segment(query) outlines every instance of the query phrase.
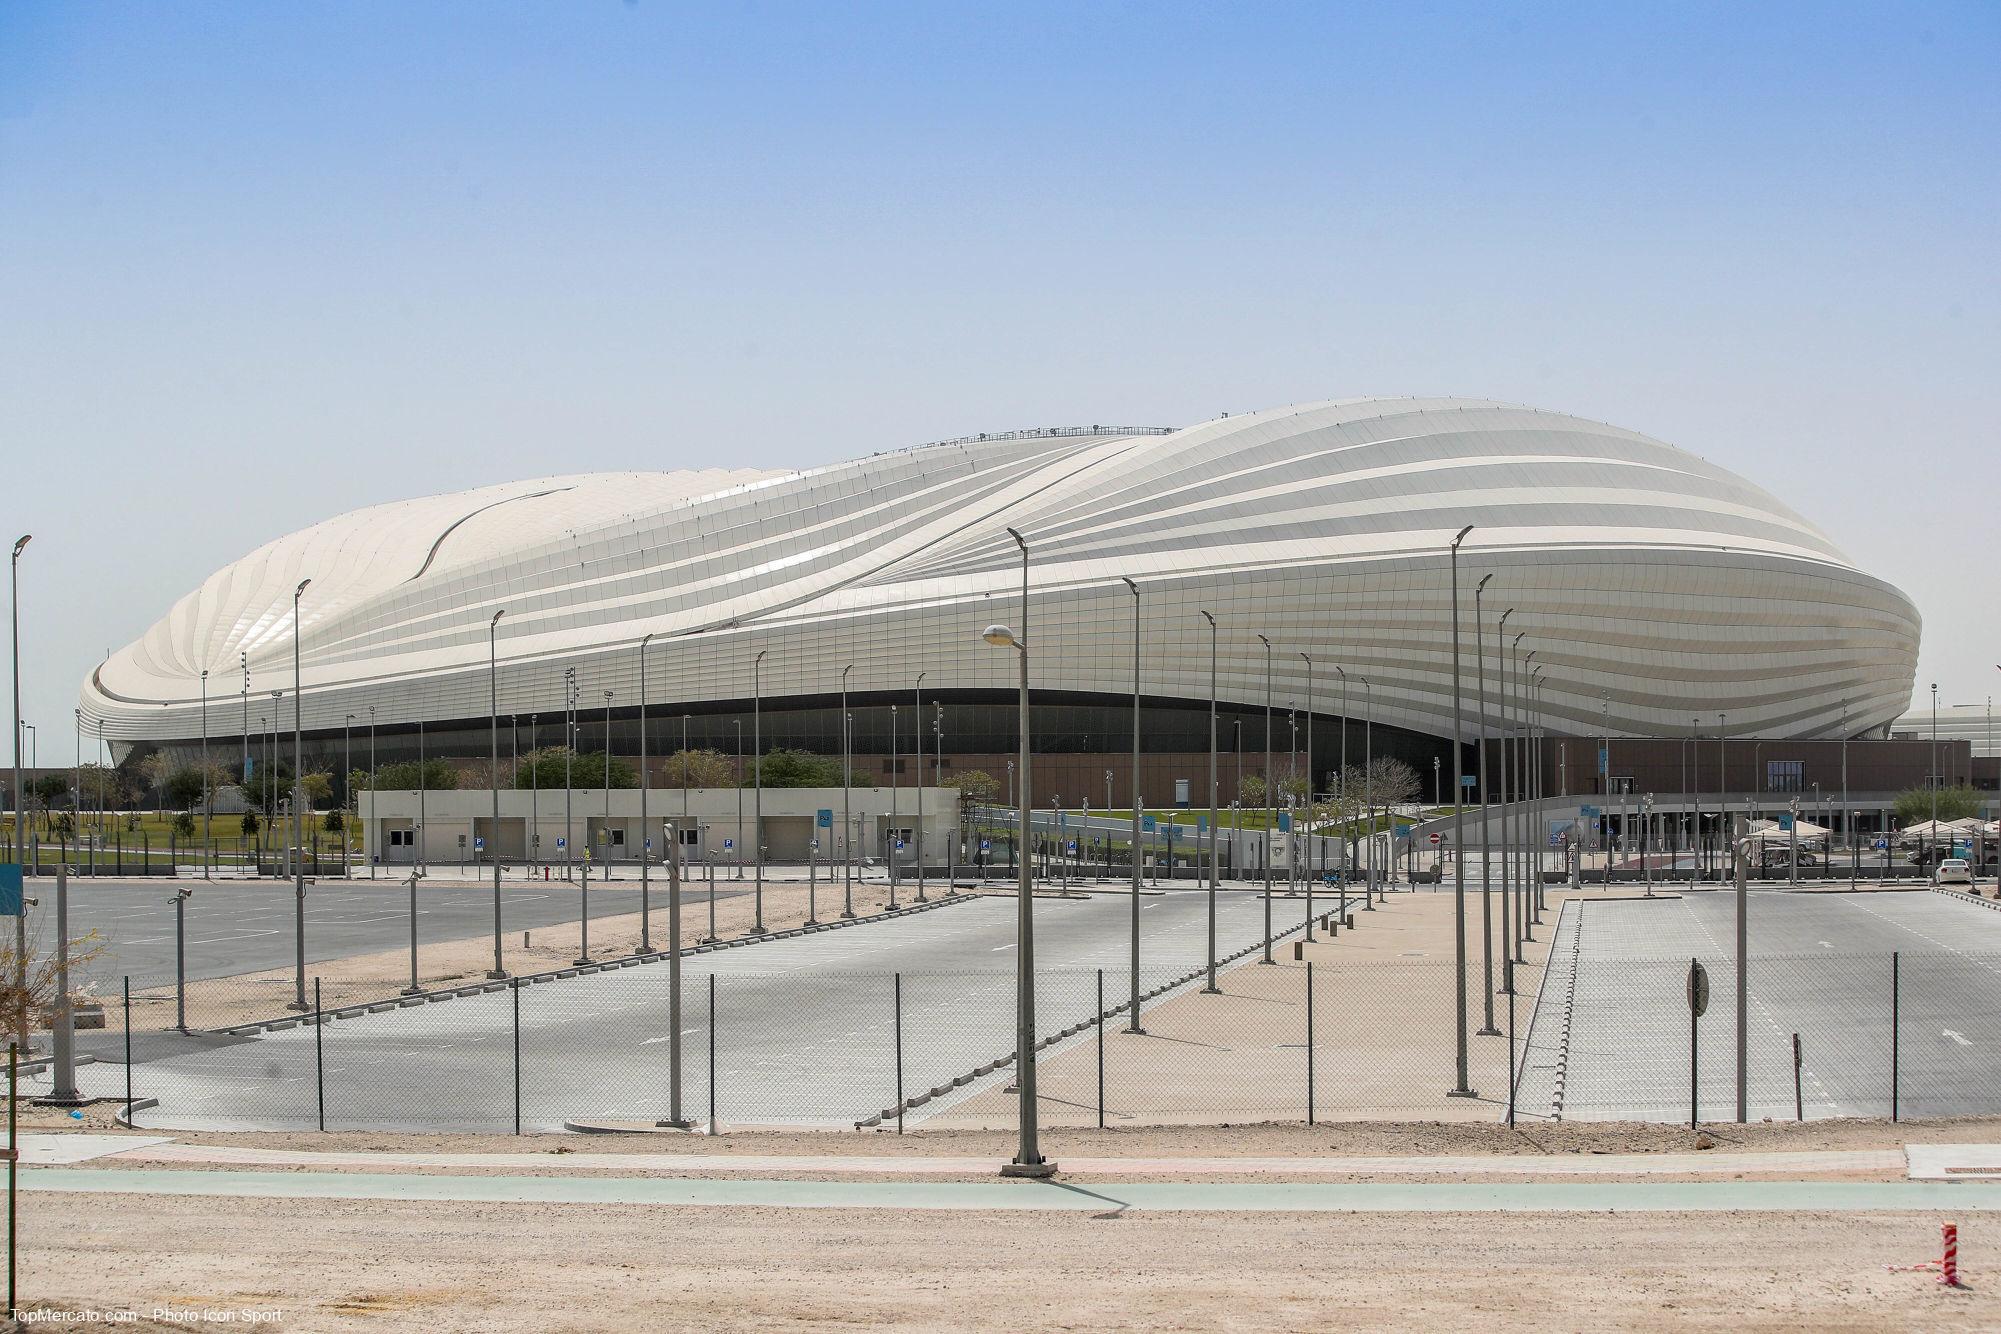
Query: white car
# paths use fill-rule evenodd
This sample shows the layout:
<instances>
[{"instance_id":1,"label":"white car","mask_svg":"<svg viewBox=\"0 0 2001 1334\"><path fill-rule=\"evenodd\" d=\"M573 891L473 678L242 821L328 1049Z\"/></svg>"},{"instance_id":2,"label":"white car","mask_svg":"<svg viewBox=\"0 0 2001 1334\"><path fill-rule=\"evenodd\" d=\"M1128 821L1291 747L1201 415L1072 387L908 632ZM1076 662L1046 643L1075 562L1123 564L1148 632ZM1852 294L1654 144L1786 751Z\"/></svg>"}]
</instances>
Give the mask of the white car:
<instances>
[{"instance_id":1,"label":"white car","mask_svg":"<svg viewBox=\"0 0 2001 1334\"><path fill-rule=\"evenodd\" d=\"M1953 883L1960 884L1970 884L1972 880L1970 865L1965 858L1948 858L1940 861L1937 872L1937 882L1941 884Z\"/></svg>"}]
</instances>

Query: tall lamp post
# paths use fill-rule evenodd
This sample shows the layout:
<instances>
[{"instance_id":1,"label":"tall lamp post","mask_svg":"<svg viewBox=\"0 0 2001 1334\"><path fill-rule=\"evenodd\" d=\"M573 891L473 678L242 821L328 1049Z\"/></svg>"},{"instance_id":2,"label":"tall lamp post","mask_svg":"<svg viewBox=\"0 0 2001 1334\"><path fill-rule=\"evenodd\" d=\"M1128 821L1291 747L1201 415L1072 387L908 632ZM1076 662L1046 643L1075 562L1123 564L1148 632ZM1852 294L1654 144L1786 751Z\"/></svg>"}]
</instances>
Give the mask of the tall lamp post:
<instances>
[{"instance_id":1,"label":"tall lamp post","mask_svg":"<svg viewBox=\"0 0 2001 1334\"><path fill-rule=\"evenodd\" d=\"M1141 594L1132 578L1121 576L1133 598L1133 686L1130 793L1132 805L1131 818L1131 873L1129 971L1129 1024L1126 1031L1135 1034L1143 1033L1140 1021L1141 816L1140 775L1141 683Z\"/></svg>"},{"instance_id":2,"label":"tall lamp post","mask_svg":"<svg viewBox=\"0 0 2001 1334\"><path fill-rule=\"evenodd\" d=\"M1276 824L1272 756L1272 644L1264 634L1256 636L1264 647L1267 662L1265 702L1265 752L1263 780L1267 809L1267 819L1263 834L1260 860L1263 872L1263 953L1259 963L1275 966L1272 948L1271 895L1272 881L1271 855L1274 829Z\"/></svg>"},{"instance_id":3,"label":"tall lamp post","mask_svg":"<svg viewBox=\"0 0 2001 1334\"><path fill-rule=\"evenodd\" d=\"M32 534L20 536L13 545L10 566L10 600L12 635L13 764L13 782L15 813L14 848L16 865L26 864L25 803L23 795L21 692L20 682L18 567L21 555L32 539Z\"/></svg>"},{"instance_id":4,"label":"tall lamp post","mask_svg":"<svg viewBox=\"0 0 2001 1334\"><path fill-rule=\"evenodd\" d=\"M1308 832L1289 842L1289 855L1295 845L1299 854L1295 860L1306 862L1299 870L1297 877L1305 885L1305 940L1313 942L1313 882L1310 873L1314 802L1315 798L1313 735L1313 659L1303 651L1298 654L1305 664L1305 701L1307 720L1306 762L1307 780L1302 796L1301 808L1306 814Z\"/></svg>"},{"instance_id":5,"label":"tall lamp post","mask_svg":"<svg viewBox=\"0 0 2001 1334\"><path fill-rule=\"evenodd\" d=\"M761 805L762 754L761 741L761 663L769 650L760 650L754 657L753 769L754 789L754 805L751 838L754 861L754 921L749 934L760 935L766 932L762 914L763 860Z\"/></svg>"},{"instance_id":6,"label":"tall lamp post","mask_svg":"<svg viewBox=\"0 0 2001 1334\"><path fill-rule=\"evenodd\" d=\"M1041 1156L1038 1146L1035 1056L1035 1007L1033 950L1032 860L1027 854L1030 828L1030 743L1028 605L1028 546L1019 532L1011 527L1006 530L1020 549L1022 561L1021 634L1017 634L1001 623L987 626L982 637L990 646L1015 648L1019 656L1019 765L1022 797L1017 806L1018 838L1022 852L1018 859L1017 1035L1015 1058L1018 1096L1018 1147L1015 1159L1001 1168L1004 1176L1043 1178L1053 1175L1057 1165Z\"/></svg>"},{"instance_id":7,"label":"tall lamp post","mask_svg":"<svg viewBox=\"0 0 2001 1334\"><path fill-rule=\"evenodd\" d=\"M638 648L639 670L639 774L641 829L641 935L639 950L641 954L655 953L650 940L650 914L649 901L652 827L650 823L648 759L646 648L655 635L650 633L642 637ZM678 875L670 877L670 889L678 890ZM673 911L678 922L678 904ZM674 838L680 838L678 828Z\"/></svg>"},{"instance_id":8,"label":"tall lamp post","mask_svg":"<svg viewBox=\"0 0 2001 1334\"><path fill-rule=\"evenodd\" d=\"M200 674L201 698L201 727L203 802L203 879L212 879L211 834L212 812L212 782L209 763L206 684L210 672L204 668Z\"/></svg>"},{"instance_id":9,"label":"tall lamp post","mask_svg":"<svg viewBox=\"0 0 2001 1334\"><path fill-rule=\"evenodd\" d=\"M1940 783L1937 718L1938 684L1934 682L1930 684L1931 704L1931 748L1930 776L1931 798L1931 824L1928 834L1927 860L1930 865L1930 877L1933 884L1937 883L1938 796Z\"/></svg>"},{"instance_id":10,"label":"tall lamp post","mask_svg":"<svg viewBox=\"0 0 2001 1334\"><path fill-rule=\"evenodd\" d=\"M352 805L352 756L351 733L355 715L350 712L343 717L343 772L341 779L343 814L341 825L344 879L352 879L349 843L352 837L351 821L347 818L346 809Z\"/></svg>"},{"instance_id":11,"label":"tall lamp post","mask_svg":"<svg viewBox=\"0 0 2001 1334\"><path fill-rule=\"evenodd\" d=\"M853 828L851 806L851 771L852 721L848 707L848 678L854 664L850 663L843 667L841 674L841 716L843 807L842 840L843 844L843 919L852 920L855 916L852 904L853 850Z\"/></svg>"},{"instance_id":12,"label":"tall lamp post","mask_svg":"<svg viewBox=\"0 0 2001 1334\"><path fill-rule=\"evenodd\" d=\"M507 978L502 955L502 883L500 845L499 763L497 692L497 624L505 613L504 609L495 611L489 623L490 748L491 846L489 850L493 868L494 961L486 977L496 980Z\"/></svg>"},{"instance_id":13,"label":"tall lamp post","mask_svg":"<svg viewBox=\"0 0 2001 1334\"><path fill-rule=\"evenodd\" d=\"M1485 626L1483 604L1484 589L1494 576L1490 573L1481 578L1475 589L1475 644L1478 715L1476 738L1479 792L1482 806L1481 825L1481 845L1482 863L1481 892L1483 946L1483 986L1488 996L1487 1025L1493 1026L1491 997L1494 992L1492 974L1492 919L1490 855L1491 847L1490 823L1492 800L1489 784L1488 758L1490 718L1485 669ZM1504 895L1502 902L1502 940L1508 941L1508 904ZM1503 991L1512 991L1512 970L1504 969Z\"/></svg>"},{"instance_id":14,"label":"tall lamp post","mask_svg":"<svg viewBox=\"0 0 2001 1334\"><path fill-rule=\"evenodd\" d=\"M1453 842L1455 865L1455 953L1456 971L1455 1030L1455 1082L1447 1096L1462 1097L1475 1096L1469 1084L1469 1055L1466 972L1467 960L1463 842L1463 804L1454 800ZM1461 544L1474 527L1466 524L1449 543L1451 599L1451 641L1454 718L1453 753L1455 790L1462 770L1465 733L1461 676L1457 558ZM1487 1022L1481 1030L1482 1034L1499 1035L1492 1023L1492 987L1490 972L1482 987L1487 1008Z\"/></svg>"},{"instance_id":15,"label":"tall lamp post","mask_svg":"<svg viewBox=\"0 0 2001 1334\"><path fill-rule=\"evenodd\" d=\"M296 951L295 996L290 1008L303 1012L309 1008L305 992L305 866L300 851L303 845L303 809L305 802L303 778L302 723L303 694L300 605L303 593L312 581L308 577L297 584L294 596L294 686L293 691L294 719L293 854L295 889L295 939Z\"/></svg>"},{"instance_id":16,"label":"tall lamp post","mask_svg":"<svg viewBox=\"0 0 2001 1334\"><path fill-rule=\"evenodd\" d=\"M1201 612L1211 631L1211 695L1209 713L1208 827L1209 837L1209 865L1207 905L1207 980L1203 990L1204 994L1220 994L1216 982L1216 908L1218 885L1218 770L1217 624L1214 615L1205 610Z\"/></svg>"}]
</instances>

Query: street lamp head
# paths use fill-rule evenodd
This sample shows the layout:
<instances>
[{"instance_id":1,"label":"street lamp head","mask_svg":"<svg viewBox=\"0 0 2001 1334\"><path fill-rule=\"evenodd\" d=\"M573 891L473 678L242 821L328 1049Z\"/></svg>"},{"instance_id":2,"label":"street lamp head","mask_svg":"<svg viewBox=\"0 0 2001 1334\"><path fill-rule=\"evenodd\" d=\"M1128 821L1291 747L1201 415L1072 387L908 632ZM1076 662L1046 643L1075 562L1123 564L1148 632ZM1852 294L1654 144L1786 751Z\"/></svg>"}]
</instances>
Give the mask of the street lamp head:
<instances>
[{"instance_id":1,"label":"street lamp head","mask_svg":"<svg viewBox=\"0 0 2001 1334\"><path fill-rule=\"evenodd\" d=\"M1481 593L1494 576L1491 572L1482 577L1476 586L1476 597Z\"/></svg>"},{"instance_id":2,"label":"street lamp head","mask_svg":"<svg viewBox=\"0 0 2001 1334\"><path fill-rule=\"evenodd\" d=\"M990 645L998 647L1013 647L1018 645L1013 631L1007 625L996 623L986 627L982 634L984 641Z\"/></svg>"},{"instance_id":3,"label":"street lamp head","mask_svg":"<svg viewBox=\"0 0 2001 1334\"><path fill-rule=\"evenodd\" d=\"M1139 591L1135 582L1129 577L1121 576L1121 581L1124 583L1135 598L1139 598Z\"/></svg>"},{"instance_id":4,"label":"street lamp head","mask_svg":"<svg viewBox=\"0 0 2001 1334\"><path fill-rule=\"evenodd\" d=\"M32 539L32 534L24 534L13 543L12 556L17 559Z\"/></svg>"},{"instance_id":5,"label":"street lamp head","mask_svg":"<svg viewBox=\"0 0 2001 1334\"><path fill-rule=\"evenodd\" d=\"M1451 542L1451 548L1455 553L1468 534L1473 530L1474 525L1469 524L1461 529Z\"/></svg>"},{"instance_id":6,"label":"street lamp head","mask_svg":"<svg viewBox=\"0 0 2001 1334\"><path fill-rule=\"evenodd\" d=\"M494 613L489 623L490 633L496 627L498 622L505 614L505 609L500 609Z\"/></svg>"},{"instance_id":7,"label":"street lamp head","mask_svg":"<svg viewBox=\"0 0 2001 1334\"><path fill-rule=\"evenodd\" d=\"M295 589L295 602L301 597L303 593L312 581L311 577L301 580Z\"/></svg>"},{"instance_id":8,"label":"street lamp head","mask_svg":"<svg viewBox=\"0 0 2001 1334\"><path fill-rule=\"evenodd\" d=\"M656 637L657 632L651 632L643 636L640 642L640 647L643 651L652 638Z\"/></svg>"},{"instance_id":9,"label":"street lamp head","mask_svg":"<svg viewBox=\"0 0 2001 1334\"><path fill-rule=\"evenodd\" d=\"M1216 619L1208 610L1201 610L1200 613L1208 623L1213 632L1216 627Z\"/></svg>"},{"instance_id":10,"label":"street lamp head","mask_svg":"<svg viewBox=\"0 0 2001 1334\"><path fill-rule=\"evenodd\" d=\"M1027 551L1027 545L1024 538L1018 530L1010 526L1004 529L1016 543L1025 556Z\"/></svg>"},{"instance_id":11,"label":"street lamp head","mask_svg":"<svg viewBox=\"0 0 2001 1334\"><path fill-rule=\"evenodd\" d=\"M1268 654L1271 648L1271 642L1264 634L1259 634L1255 637L1266 647Z\"/></svg>"}]
</instances>

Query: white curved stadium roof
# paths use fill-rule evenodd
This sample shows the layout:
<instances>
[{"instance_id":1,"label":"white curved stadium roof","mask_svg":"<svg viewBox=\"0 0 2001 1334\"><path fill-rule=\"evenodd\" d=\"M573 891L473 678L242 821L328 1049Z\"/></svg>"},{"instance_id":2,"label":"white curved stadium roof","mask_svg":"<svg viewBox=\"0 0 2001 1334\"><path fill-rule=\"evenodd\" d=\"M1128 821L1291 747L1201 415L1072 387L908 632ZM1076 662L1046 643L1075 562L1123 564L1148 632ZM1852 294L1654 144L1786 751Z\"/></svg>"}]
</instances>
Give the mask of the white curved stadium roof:
<instances>
[{"instance_id":1,"label":"white curved stadium roof","mask_svg":"<svg viewBox=\"0 0 2001 1334\"><path fill-rule=\"evenodd\" d=\"M1441 398L1345 400L1224 418L1161 434L1105 428L987 437L883 454L805 471L721 470L552 477L369 507L276 540L212 575L86 683L83 707L113 741L184 740L199 734L200 673L209 671L210 734L231 731L246 657L253 700L292 686L292 593L301 578L306 730L335 729L374 706L381 725L486 716L488 621L497 609L502 713L560 710L563 668L576 666L585 699L636 703L638 639L649 634L649 705L749 698L757 652L765 700L836 691L847 663L853 691L907 689L920 670L930 692L1012 685L1014 656L981 643L981 626L1019 618L1018 528L1032 547L1029 633L1038 688L1130 693L1131 576L1142 588L1145 694L1208 699L1208 609L1219 618L1222 698L1262 704L1266 664L1258 633L1273 640L1274 698L1333 712L1338 665L1352 677L1350 711L1361 717L1367 677L1376 721L1448 737L1452 731L1446 544L1464 524L1476 525L1461 552L1462 653L1470 715L1475 680L1473 587L1488 573L1487 623L1505 609L1544 672L1547 724L1560 732L1677 733L1726 713L1730 733L1812 737L1879 730L1908 707L1920 620L1903 593L1856 568L1824 534L1762 489L1685 451L1621 428L1497 402Z\"/></svg>"}]
</instances>

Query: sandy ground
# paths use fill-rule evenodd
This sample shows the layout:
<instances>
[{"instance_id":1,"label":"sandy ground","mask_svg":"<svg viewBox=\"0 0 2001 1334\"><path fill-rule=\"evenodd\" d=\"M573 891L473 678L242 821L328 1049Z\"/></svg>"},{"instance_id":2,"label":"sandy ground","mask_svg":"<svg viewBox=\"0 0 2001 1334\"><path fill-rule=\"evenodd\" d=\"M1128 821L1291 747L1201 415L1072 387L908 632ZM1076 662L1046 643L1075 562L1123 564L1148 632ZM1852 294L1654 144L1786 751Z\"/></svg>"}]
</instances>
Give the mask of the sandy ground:
<instances>
[{"instance_id":1,"label":"sandy ground","mask_svg":"<svg viewBox=\"0 0 2001 1334\"><path fill-rule=\"evenodd\" d=\"M243 1200L109 1196L30 1197L22 1271L23 1305L107 1310L205 1307L276 1315L265 1327L294 1331L763 1330L1266 1330L1423 1328L1605 1330L1981 1329L2001 1323L2001 1226L1963 1228L1959 1261L1971 1288L1949 1292L1927 1274L1887 1272L1887 1265L1936 1257L1939 1220L1923 1215L1640 1214L1094 1214L513 1205ZM140 1329L210 1328L190 1320L135 1325Z\"/></svg>"},{"instance_id":2,"label":"sandy ground","mask_svg":"<svg viewBox=\"0 0 2001 1334\"><path fill-rule=\"evenodd\" d=\"M1314 965L1315 1118L1497 1120L1505 1112L1508 1084L1507 997L1496 996L1496 1035L1477 1035L1485 1020L1478 900L1469 895L1468 943L1469 1083L1475 1097L1448 1097L1456 1078L1454 1008L1455 896L1449 892L1392 893L1372 912L1351 901L1352 928L1332 937L1318 930L1296 961L1295 936L1274 945L1272 966L1250 958L1218 973L1219 995L1205 995L1194 985L1143 1008L1142 1035L1123 1032L1123 1017L1106 1023L1104 1047L1106 1123L1210 1123L1306 1117L1306 971ZM1038 1063L1038 1102L1051 1125L1096 1124L1098 1043L1088 1036ZM961 1127L1011 1124L1015 1097L1010 1086L998 1084L922 1119L926 1125ZM1543 922L1516 973L1519 1038L1525 1039L1562 896L1552 892ZM1499 907L1494 915L1496 988L1502 982Z\"/></svg>"}]
</instances>

